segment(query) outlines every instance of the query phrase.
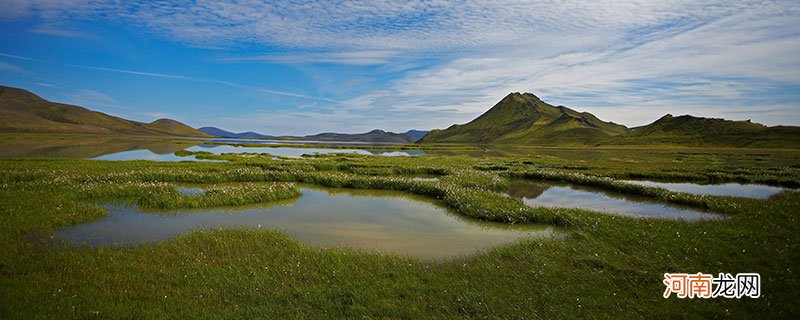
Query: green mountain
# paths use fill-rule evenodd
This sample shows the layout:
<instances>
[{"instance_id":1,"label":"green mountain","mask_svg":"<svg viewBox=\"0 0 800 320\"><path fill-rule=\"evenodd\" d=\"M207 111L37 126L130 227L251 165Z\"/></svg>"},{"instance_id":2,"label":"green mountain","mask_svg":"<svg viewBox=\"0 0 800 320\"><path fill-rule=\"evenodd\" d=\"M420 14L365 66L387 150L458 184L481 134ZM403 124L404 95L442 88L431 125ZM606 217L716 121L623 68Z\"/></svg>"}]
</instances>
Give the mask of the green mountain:
<instances>
[{"instance_id":1,"label":"green mountain","mask_svg":"<svg viewBox=\"0 0 800 320\"><path fill-rule=\"evenodd\" d=\"M721 147L778 148L797 148L800 144L800 127L786 126L769 127L748 121L736 121L714 118L707 118L684 115L675 117L668 114L648 125L636 128L625 134L610 140L605 144L618 145L663 145L686 146Z\"/></svg>"},{"instance_id":2,"label":"green mountain","mask_svg":"<svg viewBox=\"0 0 800 320\"><path fill-rule=\"evenodd\" d=\"M51 102L23 89L0 86L0 132L53 133L109 134L160 136L179 136L210 137L204 133L175 120L167 119L161 119L148 123L144 123L123 119L77 106Z\"/></svg>"},{"instance_id":3,"label":"green mountain","mask_svg":"<svg viewBox=\"0 0 800 320\"><path fill-rule=\"evenodd\" d=\"M511 93L482 115L466 124L460 125L454 125L444 130L432 130L417 142L422 143L488 143L534 145L594 145L625 133L629 130L624 126L610 122L604 122L588 112L579 112L563 106L553 106L544 102L534 95L529 93Z\"/></svg>"}]
</instances>

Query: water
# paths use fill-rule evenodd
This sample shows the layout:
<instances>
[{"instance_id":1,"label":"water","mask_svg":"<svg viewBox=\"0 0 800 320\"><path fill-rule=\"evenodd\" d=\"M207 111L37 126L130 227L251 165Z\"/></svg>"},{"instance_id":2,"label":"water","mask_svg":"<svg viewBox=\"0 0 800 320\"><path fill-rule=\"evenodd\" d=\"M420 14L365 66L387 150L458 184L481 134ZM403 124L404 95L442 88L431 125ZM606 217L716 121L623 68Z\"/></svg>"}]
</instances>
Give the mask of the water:
<instances>
[{"instance_id":1,"label":"water","mask_svg":"<svg viewBox=\"0 0 800 320\"><path fill-rule=\"evenodd\" d=\"M297 157L307 154L315 154L350 153L366 155L391 156L417 156L426 154L422 150L405 151L379 150L353 149L302 148L284 147L273 148L269 147L239 147L228 145L199 144L185 149L188 151L196 152L201 151L210 152L215 154L232 153L266 153L280 157ZM176 156L172 153L162 154L156 153L149 150L131 150L107 154L92 158L96 160L140 160L163 161L216 161L210 160L198 159L194 156L188 156L182 157Z\"/></svg>"},{"instance_id":2,"label":"water","mask_svg":"<svg viewBox=\"0 0 800 320\"><path fill-rule=\"evenodd\" d=\"M455 215L428 199L389 191L335 189L303 187L303 196L296 200L280 202L276 204L243 207L169 211L169 216L143 212L135 207L118 205L108 205L109 216L101 220L65 228L55 232L56 239L72 243L88 243L94 245L119 244L133 244L170 239L194 229L215 229L221 227L244 228L272 228L286 231L292 236L309 245L317 247L344 247L393 253L426 258L445 258L475 253L480 250L522 239L548 237L555 236L551 227L527 225L510 225L472 220Z\"/></svg>"},{"instance_id":3,"label":"water","mask_svg":"<svg viewBox=\"0 0 800 320\"><path fill-rule=\"evenodd\" d=\"M248 144L252 143L261 144L306 144L329 145L352 145L373 146L399 144L396 142L372 142L350 141L327 141L305 140L280 140L258 139L234 138L217 138L210 141L235 144Z\"/></svg>"},{"instance_id":4,"label":"water","mask_svg":"<svg viewBox=\"0 0 800 320\"><path fill-rule=\"evenodd\" d=\"M599 189L546 182L537 182L521 180L513 180L511 185L509 194L521 198L528 206L560 207L585 209L628 216L682 220L716 220L723 218L719 215L690 209L682 207L651 202L643 198L628 196Z\"/></svg>"},{"instance_id":5,"label":"water","mask_svg":"<svg viewBox=\"0 0 800 320\"><path fill-rule=\"evenodd\" d=\"M198 187L177 187L176 189L180 194L185 195L194 196L201 195L206 193L206 190L203 189Z\"/></svg>"},{"instance_id":6,"label":"water","mask_svg":"<svg viewBox=\"0 0 800 320\"><path fill-rule=\"evenodd\" d=\"M745 197L750 198L766 199L784 190L783 188L756 184L742 184L736 183L712 184L676 183L656 182L652 181L632 180L625 180L624 182L642 185L652 187L657 187L664 188L671 191L702 195Z\"/></svg>"},{"instance_id":7,"label":"water","mask_svg":"<svg viewBox=\"0 0 800 320\"><path fill-rule=\"evenodd\" d=\"M189 156L181 157L177 156L173 153L162 154L153 152L149 150L129 150L131 151L126 151L108 154L92 158L92 159L97 160L123 161L126 160L139 160L162 161L205 161L210 162L217 161L219 160L214 160L198 159L194 156Z\"/></svg>"},{"instance_id":8,"label":"water","mask_svg":"<svg viewBox=\"0 0 800 320\"><path fill-rule=\"evenodd\" d=\"M232 153L267 153L274 156L295 157L301 156L305 154L314 154L351 153L365 155L394 156L415 156L424 155L426 151L418 150L407 151L385 150L355 149L311 148L277 147L240 147L228 145L201 144L185 149L194 152L200 151L211 152L215 154Z\"/></svg>"}]
</instances>

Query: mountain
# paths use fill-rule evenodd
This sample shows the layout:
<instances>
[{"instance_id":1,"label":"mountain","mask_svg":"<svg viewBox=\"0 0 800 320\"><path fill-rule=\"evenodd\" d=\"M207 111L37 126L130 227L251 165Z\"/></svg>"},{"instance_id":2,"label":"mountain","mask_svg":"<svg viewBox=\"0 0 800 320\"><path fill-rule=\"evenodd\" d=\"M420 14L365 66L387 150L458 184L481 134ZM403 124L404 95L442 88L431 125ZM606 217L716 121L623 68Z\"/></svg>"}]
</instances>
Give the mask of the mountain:
<instances>
[{"instance_id":1,"label":"mountain","mask_svg":"<svg viewBox=\"0 0 800 320\"><path fill-rule=\"evenodd\" d=\"M208 137L208 135L177 121L169 119L161 119L148 123L144 123L123 119L77 106L51 102L23 89L0 86L0 132L53 133L110 134L161 136L181 136Z\"/></svg>"},{"instance_id":2,"label":"mountain","mask_svg":"<svg viewBox=\"0 0 800 320\"><path fill-rule=\"evenodd\" d=\"M428 133L428 131L414 130L408 130L410 131L406 131L405 134L411 137L416 141L420 139Z\"/></svg>"},{"instance_id":3,"label":"mountain","mask_svg":"<svg viewBox=\"0 0 800 320\"><path fill-rule=\"evenodd\" d=\"M309 135L299 138L303 140L324 141L336 141L359 142L370 142L393 143L412 143L416 141L413 137L404 133L399 133L387 132L379 129L375 129L366 133L356 134L326 133L322 133L314 135ZM292 137L293 139L298 137Z\"/></svg>"},{"instance_id":4,"label":"mountain","mask_svg":"<svg viewBox=\"0 0 800 320\"><path fill-rule=\"evenodd\" d=\"M417 143L487 143L533 145L594 145L615 136L626 133L628 129L624 126L610 122L604 122L588 112L579 112L563 106L553 106L544 102L531 93L511 93L482 115L466 124L460 125L454 125L444 130L433 130L420 139Z\"/></svg>"},{"instance_id":5,"label":"mountain","mask_svg":"<svg viewBox=\"0 0 800 320\"><path fill-rule=\"evenodd\" d=\"M786 126L779 126L769 127L749 121L736 121L714 118L695 117L690 115L674 116L668 114L648 125L635 128L630 132L611 140L606 144L621 145L657 145L731 147L770 148L797 148L800 144L800 127Z\"/></svg>"},{"instance_id":6,"label":"mountain","mask_svg":"<svg viewBox=\"0 0 800 320\"><path fill-rule=\"evenodd\" d=\"M214 127L203 127L197 129L211 136L225 138L250 139L261 139L272 138L271 136L265 135L260 134L252 131L248 132L235 133L218 128Z\"/></svg>"},{"instance_id":7,"label":"mountain","mask_svg":"<svg viewBox=\"0 0 800 320\"><path fill-rule=\"evenodd\" d=\"M214 127L203 127L198 129L203 132L214 137L244 139L242 138L259 139L284 140L290 140L295 141L299 140L310 141L328 141L351 142L380 143L412 143L419 139L408 133L410 132L415 135L424 135L426 131L411 130L405 133L394 133L376 129L366 133L356 134L330 133L322 133L313 135L299 136L272 136L251 132L235 133Z\"/></svg>"}]
</instances>

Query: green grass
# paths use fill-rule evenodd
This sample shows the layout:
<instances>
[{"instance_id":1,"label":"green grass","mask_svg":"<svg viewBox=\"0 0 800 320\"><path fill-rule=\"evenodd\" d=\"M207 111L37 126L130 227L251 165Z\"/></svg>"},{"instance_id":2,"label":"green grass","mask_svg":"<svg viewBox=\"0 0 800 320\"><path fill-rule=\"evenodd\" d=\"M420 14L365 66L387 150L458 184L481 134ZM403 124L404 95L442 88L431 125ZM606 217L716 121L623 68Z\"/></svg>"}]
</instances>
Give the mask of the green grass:
<instances>
[{"instance_id":1,"label":"green grass","mask_svg":"<svg viewBox=\"0 0 800 320\"><path fill-rule=\"evenodd\" d=\"M166 209L199 208L230 206L235 206L296 198L300 196L300 190L292 183L244 183L220 185L203 185L205 192L199 195L183 195L172 185L161 182L125 182L123 183L97 183L85 184L80 187L82 199L94 202L125 200L149 209Z\"/></svg>"},{"instance_id":2,"label":"green grass","mask_svg":"<svg viewBox=\"0 0 800 320\"><path fill-rule=\"evenodd\" d=\"M0 318L108 317L119 318L504 318L797 318L800 314L798 264L800 260L800 192L787 191L765 200L724 197L700 197L616 182L605 177L623 178L672 179L702 182L742 181L792 186L800 184L800 155L787 151L607 151L586 150L522 152L503 157L477 158L462 156L386 157L347 155L325 155L288 161L274 160L269 156L210 156L230 160L224 163L161 163L145 161L109 162L61 159L0 160ZM45 245L34 239L58 228L99 219L107 214L97 203L126 199L159 207L236 205L228 200L270 201L296 192L295 182L345 188L397 190L434 198L463 216L512 223L541 223L562 226L563 239L524 240L475 255L441 262L352 250L310 248L280 231L227 229L189 233L157 244L121 248ZM693 223L621 217L583 210L531 208L504 194L512 177L562 181L648 197L658 202L687 204L726 215L729 219ZM762 299L679 300L661 298L663 272L759 272L762 277ZM173 187L188 182L211 190L226 190L232 193L211 192L205 196L179 196ZM412 181L414 174L439 175L439 181Z\"/></svg>"}]
</instances>

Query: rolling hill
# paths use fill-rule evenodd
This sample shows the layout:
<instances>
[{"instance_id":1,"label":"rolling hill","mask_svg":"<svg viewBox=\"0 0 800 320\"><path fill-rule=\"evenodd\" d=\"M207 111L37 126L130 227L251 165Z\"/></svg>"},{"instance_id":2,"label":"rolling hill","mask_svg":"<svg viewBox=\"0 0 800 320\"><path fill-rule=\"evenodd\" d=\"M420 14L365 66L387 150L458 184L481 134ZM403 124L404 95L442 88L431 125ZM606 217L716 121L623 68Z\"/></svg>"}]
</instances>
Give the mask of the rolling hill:
<instances>
[{"instance_id":1,"label":"rolling hill","mask_svg":"<svg viewBox=\"0 0 800 320\"><path fill-rule=\"evenodd\" d=\"M236 133L213 127L204 127L197 129L211 136L225 138L253 139L290 140L321 141L356 142L375 143L412 143L418 140L422 136L428 132L426 131L410 130L405 133L394 133L376 129L366 133L354 134L332 133L322 133L313 135L299 136L273 136L265 135L254 132L248 132Z\"/></svg>"},{"instance_id":2,"label":"rolling hill","mask_svg":"<svg viewBox=\"0 0 800 320\"><path fill-rule=\"evenodd\" d=\"M482 115L466 124L460 125L454 125L444 130L432 130L417 142L422 143L483 143L537 145L595 145L612 137L622 135L628 131L627 127L611 122L604 122L588 112L581 113L563 106L553 106L544 102L534 95L529 93L511 93Z\"/></svg>"},{"instance_id":3,"label":"rolling hill","mask_svg":"<svg viewBox=\"0 0 800 320\"><path fill-rule=\"evenodd\" d=\"M144 123L123 119L77 106L51 102L23 89L0 86L0 132L50 133L139 135L144 136L176 136L209 137L206 134L175 120L167 119L161 119L148 123Z\"/></svg>"},{"instance_id":4,"label":"rolling hill","mask_svg":"<svg viewBox=\"0 0 800 320\"><path fill-rule=\"evenodd\" d=\"M417 130L409 130L405 132L405 134L410 136L416 141L420 139L425 136L428 132L429 131Z\"/></svg>"},{"instance_id":5,"label":"rolling hill","mask_svg":"<svg viewBox=\"0 0 800 320\"><path fill-rule=\"evenodd\" d=\"M215 127L202 127L197 129L211 136L225 138L248 139L265 139L272 138L271 136L265 135L250 131L246 132L236 133L228 131Z\"/></svg>"},{"instance_id":6,"label":"rolling hill","mask_svg":"<svg viewBox=\"0 0 800 320\"><path fill-rule=\"evenodd\" d=\"M635 128L625 134L610 140L605 143L611 145L640 145L645 146L664 145L710 147L737 147L760 148L797 148L800 144L800 127L786 126L769 127L748 121L735 121L716 118L695 117L690 115L673 116L668 114L646 126Z\"/></svg>"},{"instance_id":7,"label":"rolling hill","mask_svg":"<svg viewBox=\"0 0 800 320\"><path fill-rule=\"evenodd\" d=\"M379 129L375 129L366 133L356 134L328 133L322 133L314 135L303 136L301 139L319 141L338 141L361 142L401 143L412 143L416 141L414 138L404 133L399 133L387 132Z\"/></svg>"},{"instance_id":8,"label":"rolling hill","mask_svg":"<svg viewBox=\"0 0 800 320\"><path fill-rule=\"evenodd\" d=\"M562 106L555 107L542 101L531 93L511 93L482 115L466 124L452 126L444 130L433 130L417 142L422 143L453 143L527 145L534 146L662 146L695 147L758 148L798 148L800 144L800 127L788 126L778 126L770 127L748 121L736 121L714 118L706 118L687 115L678 116L666 115L650 124L632 129L612 122L603 122L593 115L585 112L581 113Z\"/></svg>"}]
</instances>

